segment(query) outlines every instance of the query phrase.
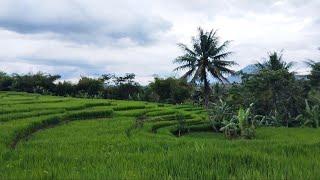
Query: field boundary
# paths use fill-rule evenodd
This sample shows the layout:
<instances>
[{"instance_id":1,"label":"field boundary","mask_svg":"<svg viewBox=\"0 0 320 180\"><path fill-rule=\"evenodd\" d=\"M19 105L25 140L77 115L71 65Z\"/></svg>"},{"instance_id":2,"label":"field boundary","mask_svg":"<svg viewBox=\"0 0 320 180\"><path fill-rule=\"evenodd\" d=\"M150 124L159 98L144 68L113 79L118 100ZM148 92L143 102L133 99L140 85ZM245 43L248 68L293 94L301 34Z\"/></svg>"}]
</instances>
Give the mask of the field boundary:
<instances>
[{"instance_id":1,"label":"field boundary","mask_svg":"<svg viewBox=\"0 0 320 180\"><path fill-rule=\"evenodd\" d=\"M32 123L32 124L25 128L18 130L14 133L13 137L8 146L12 149L16 149L17 144L22 140L24 139L28 139L31 135L41 130L51 128L60 125L60 124L78 120L87 120L101 118L109 118L113 116L113 110L97 110L83 111L70 113L66 113L63 115L58 115L51 117L45 119L41 121Z\"/></svg>"}]
</instances>

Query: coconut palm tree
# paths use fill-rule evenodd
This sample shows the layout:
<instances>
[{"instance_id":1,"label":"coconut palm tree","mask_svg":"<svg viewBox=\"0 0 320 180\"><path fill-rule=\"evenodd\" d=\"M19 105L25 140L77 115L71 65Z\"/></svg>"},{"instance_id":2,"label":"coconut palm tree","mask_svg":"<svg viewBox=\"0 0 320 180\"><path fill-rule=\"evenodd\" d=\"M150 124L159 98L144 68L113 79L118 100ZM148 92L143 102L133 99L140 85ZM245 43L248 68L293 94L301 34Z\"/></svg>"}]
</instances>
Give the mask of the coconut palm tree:
<instances>
[{"instance_id":1,"label":"coconut palm tree","mask_svg":"<svg viewBox=\"0 0 320 180\"><path fill-rule=\"evenodd\" d=\"M311 68L310 75L309 73L308 78L310 81L311 86L316 88L320 88L320 61L317 62L317 61L310 60L305 63Z\"/></svg>"},{"instance_id":2,"label":"coconut palm tree","mask_svg":"<svg viewBox=\"0 0 320 180\"><path fill-rule=\"evenodd\" d=\"M288 70L293 66L293 62L287 63L284 61L283 62L282 56L283 56L282 52L278 53L276 52L268 53L268 60L262 63L257 63L256 66L261 70L270 70L274 71L284 69L284 70Z\"/></svg>"},{"instance_id":3,"label":"coconut palm tree","mask_svg":"<svg viewBox=\"0 0 320 180\"><path fill-rule=\"evenodd\" d=\"M203 91L205 103L205 106L208 107L209 99L209 95L211 92L209 77L211 75L215 79L223 83L228 81L225 75L232 75L236 72L228 68L231 66L237 64L233 61L227 61L226 58L233 53L232 52L228 52L227 48L230 42L231 41L226 41L221 44L217 35L217 31L212 30L209 32L205 32L200 28L198 29L199 33L198 36L192 38L192 48L188 48L185 44L177 44L185 53L185 54L176 58L174 62L182 65L175 69L175 71L182 70L186 70L186 73L181 77L187 79L191 78L191 83L200 83L203 87Z\"/></svg>"}]
</instances>

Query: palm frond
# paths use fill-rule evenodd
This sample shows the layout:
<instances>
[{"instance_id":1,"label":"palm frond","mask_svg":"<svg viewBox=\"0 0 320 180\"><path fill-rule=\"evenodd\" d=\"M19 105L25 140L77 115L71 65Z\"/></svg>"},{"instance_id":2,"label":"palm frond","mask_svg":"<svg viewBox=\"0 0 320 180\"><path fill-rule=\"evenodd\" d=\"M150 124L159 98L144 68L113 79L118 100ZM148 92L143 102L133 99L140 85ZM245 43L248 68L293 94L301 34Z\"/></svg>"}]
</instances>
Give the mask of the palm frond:
<instances>
[{"instance_id":1,"label":"palm frond","mask_svg":"<svg viewBox=\"0 0 320 180\"><path fill-rule=\"evenodd\" d=\"M213 56L223 52L225 52L226 48L228 47L231 42L232 41L225 41L222 45L218 46L212 46L210 50L210 55L211 55Z\"/></svg>"},{"instance_id":2,"label":"palm frond","mask_svg":"<svg viewBox=\"0 0 320 180\"><path fill-rule=\"evenodd\" d=\"M195 69L191 69L187 71L181 78L182 79L188 79L191 75L192 77L193 72L194 74Z\"/></svg>"},{"instance_id":3,"label":"palm frond","mask_svg":"<svg viewBox=\"0 0 320 180\"><path fill-rule=\"evenodd\" d=\"M173 70L176 71L187 69L193 69L195 66L191 64L183 64L185 65L178 66L178 67Z\"/></svg>"},{"instance_id":4,"label":"palm frond","mask_svg":"<svg viewBox=\"0 0 320 180\"><path fill-rule=\"evenodd\" d=\"M228 75L234 75L237 73L235 71L225 67L217 67L220 69L221 73L221 74Z\"/></svg>"},{"instance_id":5,"label":"palm frond","mask_svg":"<svg viewBox=\"0 0 320 180\"><path fill-rule=\"evenodd\" d=\"M196 56L197 54L192 50L188 48L185 44L179 43L178 42L178 47L179 47L184 51L189 54Z\"/></svg>"},{"instance_id":6,"label":"palm frond","mask_svg":"<svg viewBox=\"0 0 320 180\"><path fill-rule=\"evenodd\" d=\"M265 65L266 64L262 63L259 62L254 65L260 70L265 69Z\"/></svg>"},{"instance_id":7,"label":"palm frond","mask_svg":"<svg viewBox=\"0 0 320 180\"><path fill-rule=\"evenodd\" d=\"M222 83L223 83L224 80L223 77L219 71L215 66L212 66L208 68L209 73L210 71L211 76L212 76L216 79Z\"/></svg>"},{"instance_id":8,"label":"palm frond","mask_svg":"<svg viewBox=\"0 0 320 180\"><path fill-rule=\"evenodd\" d=\"M195 71L193 78L191 80L192 83L194 83L199 79L201 79L201 68L203 67L199 66L201 67L197 67L197 69Z\"/></svg>"},{"instance_id":9,"label":"palm frond","mask_svg":"<svg viewBox=\"0 0 320 180\"><path fill-rule=\"evenodd\" d=\"M174 63L180 63L178 64L189 63L195 63L197 60L198 59L194 56L187 54L185 54L185 55L177 57L174 61Z\"/></svg>"},{"instance_id":10,"label":"palm frond","mask_svg":"<svg viewBox=\"0 0 320 180\"><path fill-rule=\"evenodd\" d=\"M233 54L233 52L224 52L226 53L219 54L217 55L211 56L209 57L215 60L221 60L225 59L229 56ZM235 65L238 64L233 61L227 61L233 64L231 65Z\"/></svg>"}]
</instances>

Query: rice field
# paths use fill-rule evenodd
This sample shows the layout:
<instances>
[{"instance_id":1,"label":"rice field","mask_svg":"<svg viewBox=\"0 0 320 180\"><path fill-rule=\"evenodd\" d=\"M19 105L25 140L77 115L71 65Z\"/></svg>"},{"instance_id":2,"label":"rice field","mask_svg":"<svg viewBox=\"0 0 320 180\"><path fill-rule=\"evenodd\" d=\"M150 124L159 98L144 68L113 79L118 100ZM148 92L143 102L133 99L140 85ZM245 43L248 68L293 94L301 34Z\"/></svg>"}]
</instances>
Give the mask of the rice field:
<instances>
[{"instance_id":1,"label":"rice field","mask_svg":"<svg viewBox=\"0 0 320 180\"><path fill-rule=\"evenodd\" d=\"M257 128L257 137L252 140L237 139L233 140L226 140L222 134L211 132L207 120L207 113L200 107L195 107L191 105L172 105L143 102L94 99L83 99L47 96L33 94L10 92L0 92L0 179L320 179L320 130L308 128ZM177 121L175 117L177 113L182 114L190 131L179 138L174 133L177 128Z\"/></svg>"}]
</instances>

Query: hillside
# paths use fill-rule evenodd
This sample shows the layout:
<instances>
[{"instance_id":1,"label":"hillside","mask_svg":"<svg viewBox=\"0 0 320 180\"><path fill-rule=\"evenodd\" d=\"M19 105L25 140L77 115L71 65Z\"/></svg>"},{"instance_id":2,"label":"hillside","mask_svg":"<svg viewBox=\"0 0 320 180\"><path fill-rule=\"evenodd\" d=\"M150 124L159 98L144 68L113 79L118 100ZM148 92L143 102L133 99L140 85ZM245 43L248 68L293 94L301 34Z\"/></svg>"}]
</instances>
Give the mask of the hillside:
<instances>
[{"instance_id":1,"label":"hillside","mask_svg":"<svg viewBox=\"0 0 320 180\"><path fill-rule=\"evenodd\" d=\"M240 179L303 179L316 179L320 174L318 170L320 166L319 141L320 130L308 128L257 128L257 137L253 140L246 140L242 139L230 140L225 139L222 134L212 132L207 121L207 113L200 107L195 107L191 105L172 105L133 101L125 101L94 99L80 99L11 92L0 92L0 179L33 179L46 178L63 179L67 178L78 179L192 179ZM184 117L190 133L177 137L177 113Z\"/></svg>"}]
</instances>

